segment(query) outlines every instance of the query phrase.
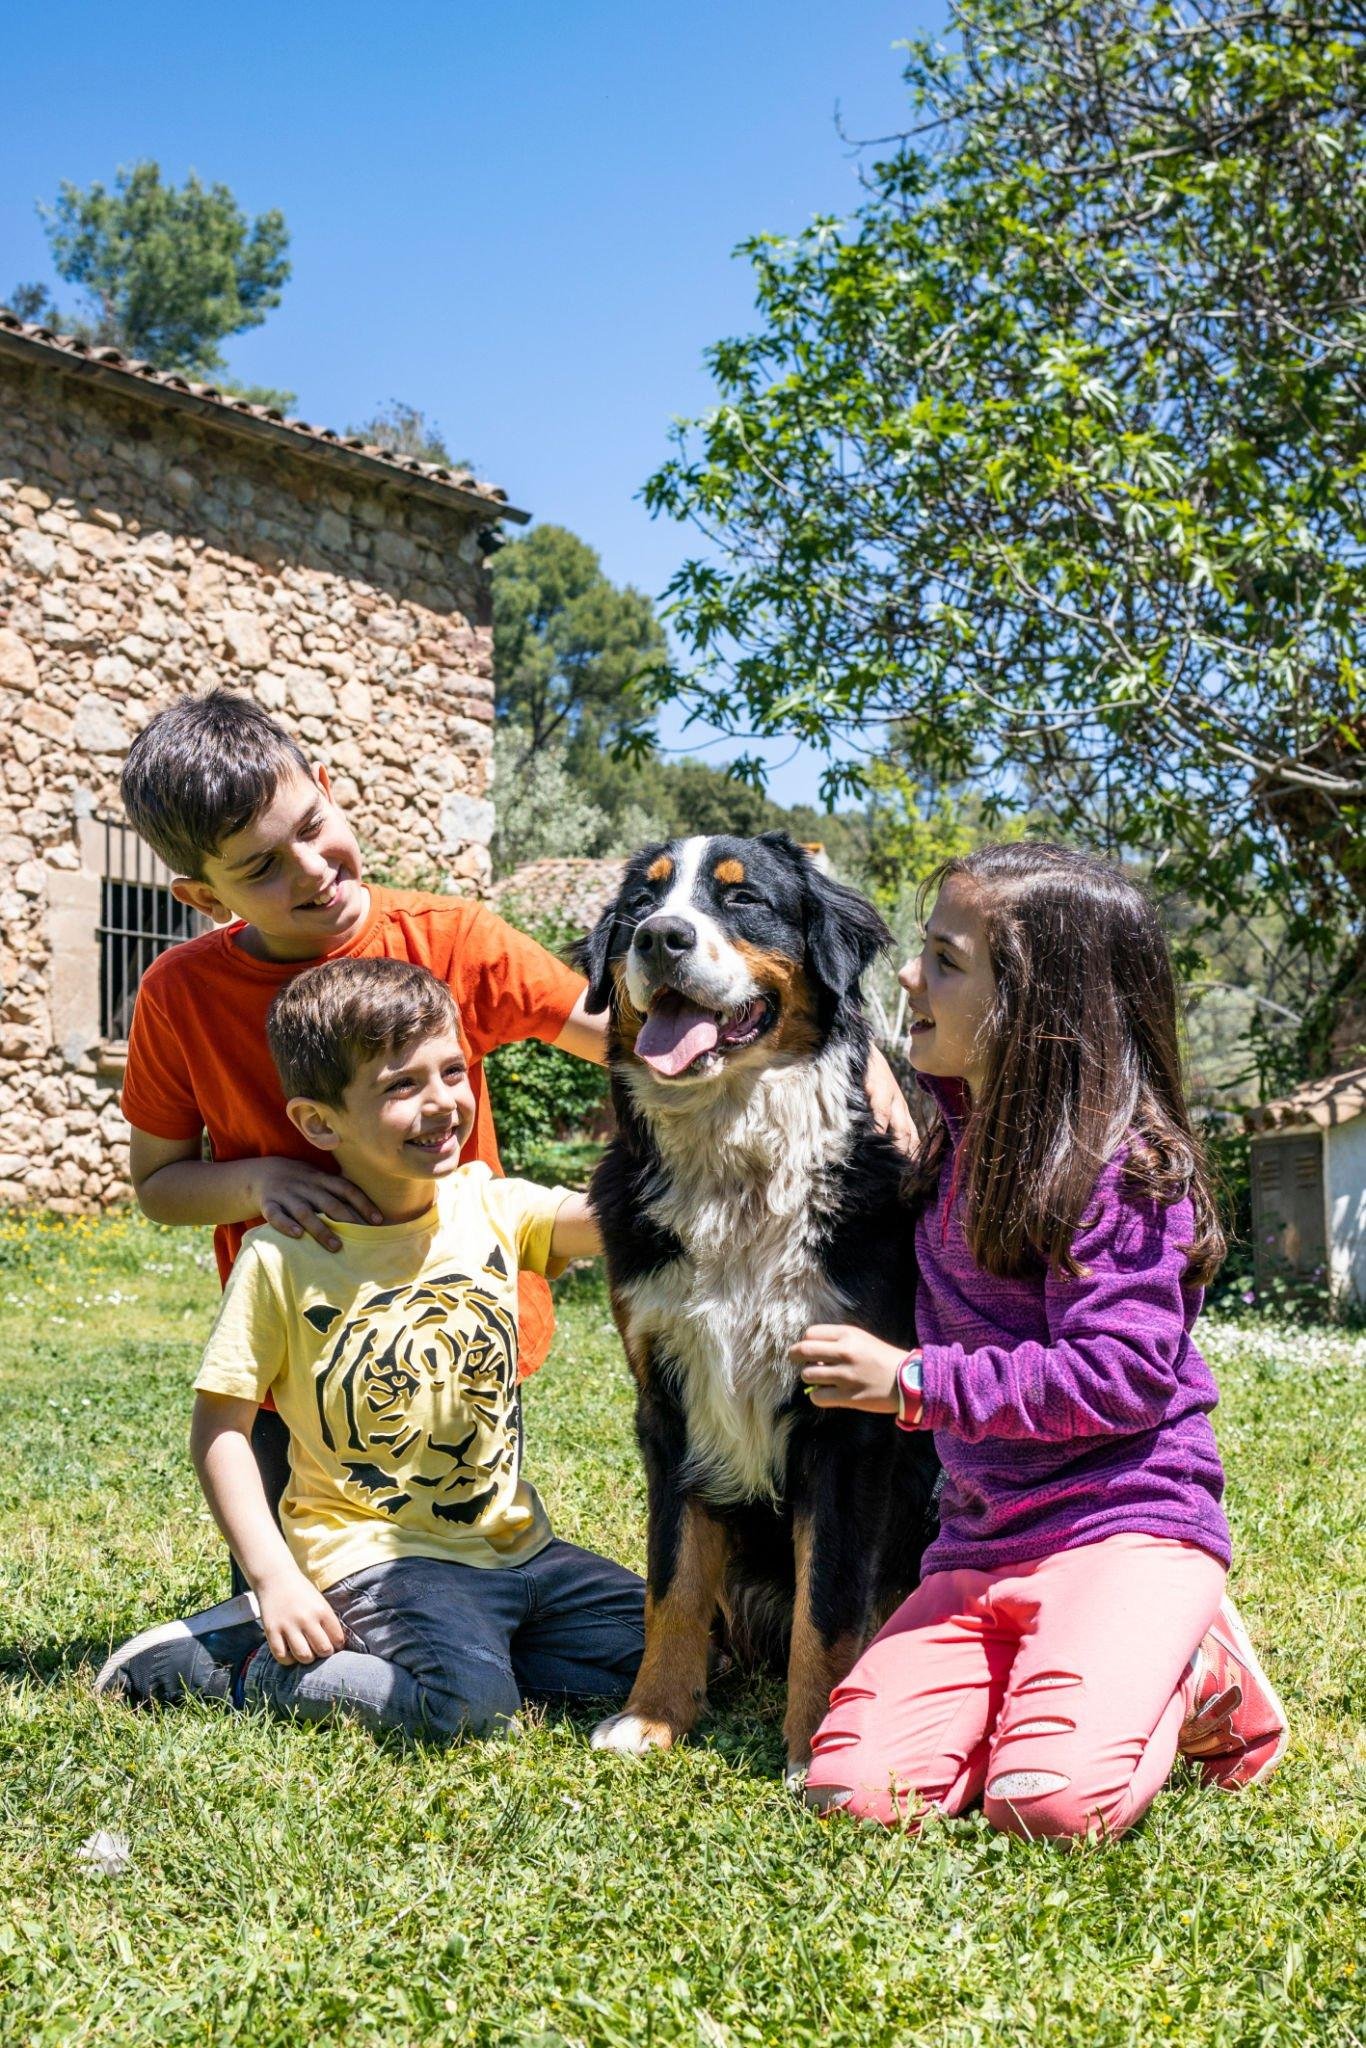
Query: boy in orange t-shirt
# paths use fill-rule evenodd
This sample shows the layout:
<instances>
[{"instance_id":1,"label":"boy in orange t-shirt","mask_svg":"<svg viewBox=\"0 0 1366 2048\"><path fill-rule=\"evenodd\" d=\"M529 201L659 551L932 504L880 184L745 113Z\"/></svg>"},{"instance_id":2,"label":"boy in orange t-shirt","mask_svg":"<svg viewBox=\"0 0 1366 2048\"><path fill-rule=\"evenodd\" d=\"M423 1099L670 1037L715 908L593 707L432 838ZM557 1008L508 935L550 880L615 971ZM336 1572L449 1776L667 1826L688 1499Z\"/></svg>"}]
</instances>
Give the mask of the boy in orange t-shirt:
<instances>
[{"instance_id":1,"label":"boy in orange t-shirt","mask_svg":"<svg viewBox=\"0 0 1366 2048\"><path fill-rule=\"evenodd\" d=\"M501 1170L481 1062L498 1045L536 1037L588 1060L605 1059L605 1017L584 1014L584 982L546 950L476 903L453 897L366 886L356 839L330 792L326 770L314 770L293 740L251 700L217 690L180 700L152 719L132 744L121 783L132 825L172 871L175 897L213 920L217 929L163 952L141 979L130 1036L121 1106L132 1128L130 1170L139 1204L147 1215L164 1223L213 1225L220 1277L225 1283L245 1230L263 1220L294 1238L306 1233L332 1252L342 1249L331 1223L377 1223L373 1203L303 1139L289 1119L266 1039L265 1016L277 991L304 967L340 957L379 956L409 960L432 971L455 996L476 1107L473 1131L460 1156ZM554 1329L549 1291L542 1277L521 1275L519 1373L524 1378L542 1364ZM273 1508L287 1479L287 1435L274 1413L263 1409L254 1444Z\"/></svg>"}]
</instances>

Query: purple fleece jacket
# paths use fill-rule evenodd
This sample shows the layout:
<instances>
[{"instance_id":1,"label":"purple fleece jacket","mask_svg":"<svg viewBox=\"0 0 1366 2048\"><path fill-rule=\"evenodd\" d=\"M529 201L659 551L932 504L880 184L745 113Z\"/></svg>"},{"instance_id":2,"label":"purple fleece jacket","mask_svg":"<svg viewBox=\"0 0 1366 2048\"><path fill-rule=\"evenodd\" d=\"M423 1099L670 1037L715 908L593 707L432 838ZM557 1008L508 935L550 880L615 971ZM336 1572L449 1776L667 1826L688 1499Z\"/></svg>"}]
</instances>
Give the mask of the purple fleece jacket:
<instances>
[{"instance_id":1,"label":"purple fleece jacket","mask_svg":"<svg viewBox=\"0 0 1366 2048\"><path fill-rule=\"evenodd\" d=\"M923 1425L932 1429L945 1474L938 1536L925 1555L922 1571L1002 1568L1127 1532L1191 1542L1228 1565L1231 1541L1221 1505L1224 1477L1209 1416L1219 1399L1213 1377L1190 1337L1203 1291L1185 1284L1184 1246L1193 1238L1193 1210L1187 1199L1165 1208L1125 1186L1122 1152L1103 1169L1073 1246L1082 1277L997 1278L975 1265L964 1235L954 1165L963 1130L962 1084L923 1081L944 1112L952 1144L935 1198L917 1223L917 1332L923 1355Z\"/></svg>"}]
</instances>

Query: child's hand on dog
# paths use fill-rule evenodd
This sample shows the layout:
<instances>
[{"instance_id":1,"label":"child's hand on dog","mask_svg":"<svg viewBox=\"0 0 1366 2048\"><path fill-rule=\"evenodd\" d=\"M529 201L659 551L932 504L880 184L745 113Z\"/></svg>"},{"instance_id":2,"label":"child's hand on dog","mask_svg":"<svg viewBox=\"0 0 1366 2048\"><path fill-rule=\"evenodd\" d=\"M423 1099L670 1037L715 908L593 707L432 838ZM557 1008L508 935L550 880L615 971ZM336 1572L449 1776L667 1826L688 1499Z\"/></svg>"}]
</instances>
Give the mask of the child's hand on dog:
<instances>
[{"instance_id":1,"label":"child's hand on dog","mask_svg":"<svg viewBox=\"0 0 1366 2048\"><path fill-rule=\"evenodd\" d=\"M898 1373L907 1351L850 1325L813 1325L790 1351L789 1356L801 1369L805 1389L816 1406L848 1407L871 1413L899 1414Z\"/></svg>"}]
</instances>

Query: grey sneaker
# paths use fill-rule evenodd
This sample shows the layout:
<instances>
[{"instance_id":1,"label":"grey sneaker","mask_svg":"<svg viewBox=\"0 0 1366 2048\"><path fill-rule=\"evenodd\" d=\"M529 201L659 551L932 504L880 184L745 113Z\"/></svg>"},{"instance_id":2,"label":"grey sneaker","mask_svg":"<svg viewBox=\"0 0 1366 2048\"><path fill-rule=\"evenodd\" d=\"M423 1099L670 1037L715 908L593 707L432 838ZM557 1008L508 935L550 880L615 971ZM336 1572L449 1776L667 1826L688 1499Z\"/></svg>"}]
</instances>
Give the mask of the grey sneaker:
<instances>
[{"instance_id":1,"label":"grey sneaker","mask_svg":"<svg viewBox=\"0 0 1366 2048\"><path fill-rule=\"evenodd\" d=\"M123 1699L133 1705L172 1704L188 1696L230 1700L234 1681L248 1657L265 1642L255 1595L247 1592L198 1613L141 1632L111 1653L94 1681L95 1693Z\"/></svg>"}]
</instances>

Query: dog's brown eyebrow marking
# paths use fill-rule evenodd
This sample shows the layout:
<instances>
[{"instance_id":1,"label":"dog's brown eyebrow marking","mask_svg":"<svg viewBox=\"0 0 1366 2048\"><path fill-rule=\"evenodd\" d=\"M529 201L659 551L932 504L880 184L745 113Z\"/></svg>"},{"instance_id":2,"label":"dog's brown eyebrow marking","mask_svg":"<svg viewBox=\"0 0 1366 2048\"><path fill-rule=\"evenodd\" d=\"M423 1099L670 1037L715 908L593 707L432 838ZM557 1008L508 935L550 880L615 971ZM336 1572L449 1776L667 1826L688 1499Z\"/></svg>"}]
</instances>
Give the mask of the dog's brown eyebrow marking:
<instances>
[{"instance_id":1,"label":"dog's brown eyebrow marking","mask_svg":"<svg viewBox=\"0 0 1366 2048\"><path fill-rule=\"evenodd\" d=\"M727 858L719 862L714 869L714 878L723 885L737 885L745 881L745 869L742 862L734 858Z\"/></svg>"},{"instance_id":2,"label":"dog's brown eyebrow marking","mask_svg":"<svg viewBox=\"0 0 1366 2048\"><path fill-rule=\"evenodd\" d=\"M667 855L659 855L647 870L647 879L653 882L659 882L668 881L673 876L673 862Z\"/></svg>"}]
</instances>

